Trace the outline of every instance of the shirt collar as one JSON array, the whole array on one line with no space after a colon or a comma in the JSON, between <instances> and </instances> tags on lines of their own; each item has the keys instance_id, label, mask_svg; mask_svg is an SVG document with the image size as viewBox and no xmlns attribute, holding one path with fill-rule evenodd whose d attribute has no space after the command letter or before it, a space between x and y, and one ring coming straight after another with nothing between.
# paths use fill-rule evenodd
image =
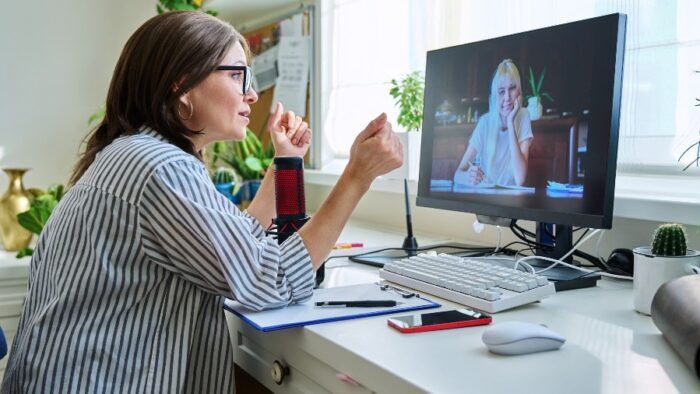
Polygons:
<instances>
[{"instance_id":1,"label":"shirt collar","mask_svg":"<svg viewBox=\"0 0 700 394\"><path fill-rule=\"evenodd\" d=\"M156 131L150 127L145 125L142 125L138 130L140 134L150 136L164 142L168 142L166 138L161 134Z\"/></svg>"}]
</instances>

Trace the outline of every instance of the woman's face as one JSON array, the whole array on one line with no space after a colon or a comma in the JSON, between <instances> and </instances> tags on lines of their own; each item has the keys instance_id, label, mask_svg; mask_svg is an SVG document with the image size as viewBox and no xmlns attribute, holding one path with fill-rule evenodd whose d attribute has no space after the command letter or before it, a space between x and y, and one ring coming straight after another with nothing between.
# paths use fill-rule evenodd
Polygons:
<instances>
[{"instance_id":1,"label":"woman's face","mask_svg":"<svg viewBox=\"0 0 700 394\"><path fill-rule=\"evenodd\" d=\"M514 109L514 105L520 94L519 90L516 83L509 74L507 74L502 77L497 86L497 93L499 108L499 112L502 116L506 116Z\"/></svg>"},{"instance_id":2,"label":"woman's face","mask_svg":"<svg viewBox=\"0 0 700 394\"><path fill-rule=\"evenodd\" d=\"M184 96L185 100L189 99L193 107L193 116L189 119L182 122L192 130L201 130L204 134L195 137L196 143L200 148L213 141L228 140L243 140L246 135L246 128L250 122L250 105L258 101L258 95L251 87L245 95L243 93L244 71L236 70L218 70L213 72ZM246 56L241 44L237 42L229 51L219 65L223 66L247 66ZM189 106L182 104L179 109L184 116L188 116Z\"/></svg>"}]
</instances>

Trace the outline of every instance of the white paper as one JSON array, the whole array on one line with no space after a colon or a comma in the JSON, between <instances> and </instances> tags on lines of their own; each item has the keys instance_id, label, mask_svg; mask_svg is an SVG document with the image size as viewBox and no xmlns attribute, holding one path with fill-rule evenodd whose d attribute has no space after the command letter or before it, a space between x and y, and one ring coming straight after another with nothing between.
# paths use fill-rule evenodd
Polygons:
<instances>
[{"instance_id":1,"label":"white paper","mask_svg":"<svg viewBox=\"0 0 700 394\"><path fill-rule=\"evenodd\" d=\"M303 13L298 13L290 18L286 19L280 23L280 30L281 36L302 36Z\"/></svg>"},{"instance_id":2,"label":"white paper","mask_svg":"<svg viewBox=\"0 0 700 394\"><path fill-rule=\"evenodd\" d=\"M278 46L275 46L254 57L252 61L252 66L254 73L254 88L257 92L261 92L274 86L277 78L277 71L276 64L278 56Z\"/></svg>"},{"instance_id":3,"label":"white paper","mask_svg":"<svg viewBox=\"0 0 700 394\"><path fill-rule=\"evenodd\" d=\"M403 298L390 290L381 290L378 284L370 283L357 285L319 289L314 291L311 301L303 304L297 304L279 309L256 312L247 309L240 304L231 300L225 300L225 307L233 312L258 330L269 331L299 326L351 319L412 310L439 307L440 305L424 298L415 297L409 298ZM394 307L380 307L376 308L360 307L316 307L314 303L322 301L342 301L368 300L395 300L402 303Z\"/></svg>"},{"instance_id":4,"label":"white paper","mask_svg":"<svg viewBox=\"0 0 700 394\"><path fill-rule=\"evenodd\" d=\"M277 102L282 102L285 111L290 110L303 118L306 114L306 102L309 72L309 48L310 42L309 37L291 37L281 36L280 40L278 54L278 69L279 75L277 80L270 112L274 112Z\"/></svg>"}]
</instances>

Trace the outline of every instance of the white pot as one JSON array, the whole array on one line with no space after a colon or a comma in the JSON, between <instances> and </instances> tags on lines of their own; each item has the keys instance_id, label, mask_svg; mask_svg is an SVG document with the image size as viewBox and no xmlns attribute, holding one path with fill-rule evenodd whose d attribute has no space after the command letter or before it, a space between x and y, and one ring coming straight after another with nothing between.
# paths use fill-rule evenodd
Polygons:
<instances>
[{"instance_id":1,"label":"white pot","mask_svg":"<svg viewBox=\"0 0 700 394\"><path fill-rule=\"evenodd\" d=\"M406 178L412 180L418 180L420 155L421 137L422 132L414 131L411 132L397 132L396 134L400 141L403 147L403 154L404 160L402 166L392 171L385 175L386 178L395 179L402 179Z\"/></svg>"},{"instance_id":2,"label":"white pot","mask_svg":"<svg viewBox=\"0 0 700 394\"><path fill-rule=\"evenodd\" d=\"M543 112L543 108L540 101L538 97L530 97L528 100L527 110L528 110L530 116L530 120L534 121L541 118Z\"/></svg>"},{"instance_id":3,"label":"white pot","mask_svg":"<svg viewBox=\"0 0 700 394\"><path fill-rule=\"evenodd\" d=\"M679 277L700 272L700 252L689 249L685 256L656 256L652 254L649 247L639 247L634 249L634 276L633 287L634 309L644 314L649 315L653 298L660 286L666 282Z\"/></svg>"}]
</instances>

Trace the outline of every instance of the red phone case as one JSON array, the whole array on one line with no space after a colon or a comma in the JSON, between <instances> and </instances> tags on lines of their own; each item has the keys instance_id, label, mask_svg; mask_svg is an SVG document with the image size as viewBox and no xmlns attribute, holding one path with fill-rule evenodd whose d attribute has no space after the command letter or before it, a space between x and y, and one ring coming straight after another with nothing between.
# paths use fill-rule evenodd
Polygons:
<instances>
[{"instance_id":1,"label":"red phone case","mask_svg":"<svg viewBox=\"0 0 700 394\"><path fill-rule=\"evenodd\" d=\"M483 325L489 325L492 321L492 316L485 316L478 319L447 323L428 325L417 327L404 328L396 325L390 320L392 319L387 320L387 325L403 333L413 333L456 328Z\"/></svg>"}]
</instances>

